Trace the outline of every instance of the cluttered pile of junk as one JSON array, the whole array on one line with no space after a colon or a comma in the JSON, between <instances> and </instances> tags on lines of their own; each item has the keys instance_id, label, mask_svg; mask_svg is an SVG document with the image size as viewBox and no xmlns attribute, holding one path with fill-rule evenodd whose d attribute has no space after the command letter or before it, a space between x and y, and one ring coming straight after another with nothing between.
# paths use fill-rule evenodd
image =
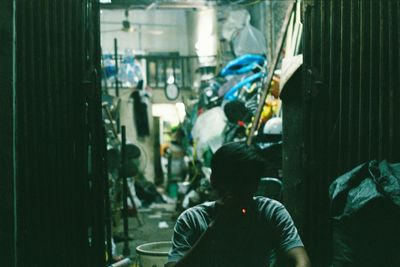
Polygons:
<instances>
[{"instance_id":1,"label":"cluttered pile of junk","mask_svg":"<svg viewBox=\"0 0 400 267\"><path fill-rule=\"evenodd\" d=\"M236 141L245 141L252 135L252 142L258 146L268 161L265 167L265 177L262 181L259 194L265 194L266 187L262 182L274 184L267 187L273 191L268 193L271 198L279 198L281 193L282 139L282 128L279 70L275 70L268 88L265 86L268 74L268 64L264 55L254 54L244 54L228 62L218 74L201 81L199 93L195 99L183 99L186 115L183 121L173 129L171 142L166 146L161 146L161 155L167 159L167 167L163 168L166 173L166 191L171 198L177 200L176 210L178 214L183 210L202 202L216 199L210 183L210 163L213 153L221 146L226 143ZM119 169L121 161L121 133L117 133L114 121L118 120L118 98L103 94L103 117L108 138L108 170L111 176L120 177L121 173ZM142 201L137 206L147 206L152 203L163 202L163 197L157 191L154 185L141 175L140 179L136 179L132 190L135 194L131 201ZM137 176L145 161L146 152L139 146L125 143L124 156L129 164L125 167L126 176ZM257 114L259 119L257 125L253 128L254 120ZM116 190L123 187L111 184L110 188ZM110 192L111 197L121 195L116 192ZM121 203L115 199L112 203ZM118 181L117 178L109 181ZM262 98L264 103L260 105Z\"/></svg>"},{"instance_id":2,"label":"cluttered pile of junk","mask_svg":"<svg viewBox=\"0 0 400 267\"><path fill-rule=\"evenodd\" d=\"M107 224L115 242L124 240L124 255L129 255L128 250L125 251L129 239L128 226L128 217L136 217L141 225L137 207L144 209L158 206L153 204L166 203L173 206L172 221L183 211L202 202L215 200L217 196L211 185L211 158L218 148L229 142L243 141L257 146L266 162L257 194L280 200L282 196L282 118L280 93L281 89L280 71L277 67L282 49L273 54L271 62L267 61L265 40L261 32L251 26L246 16L246 27L236 34L228 33L237 36L232 40L232 57L216 64L218 70L206 66L199 83L193 85L191 97L182 97L182 102L185 109L185 117L172 129L167 143L160 144L161 162L154 162L154 169L161 167L164 179L160 181L150 182L144 171L149 159L146 151L139 142L129 143L126 136L126 129L120 122L120 107L119 88L135 88L134 92L139 92L141 97L146 97L149 104L145 78L141 71L141 65L129 51L121 57L116 55L103 55L102 65L103 89L102 101L104 126L107 143L107 165L108 178L105 187L109 189L106 199L106 205L109 213ZM133 105L134 123L138 131L138 117L135 108L136 100ZM108 94L108 82L115 88L115 95ZM124 234L120 230L121 220L124 221ZM278 47L283 47L283 38L279 38ZM108 248L110 256L115 254ZM113 243L108 239L107 244ZM138 101L142 104L147 101Z\"/></svg>"},{"instance_id":3,"label":"cluttered pile of junk","mask_svg":"<svg viewBox=\"0 0 400 267\"><path fill-rule=\"evenodd\" d=\"M165 191L171 199L176 199L176 215L188 208L205 201L214 200L216 196L211 187L210 178L211 173L210 164L213 153L225 143L237 141L250 141L259 147L267 162L258 194L277 199L281 197L282 185L281 181L282 155L282 121L280 93L280 70L276 68L279 55L274 55L271 65L266 60L265 40L261 32L250 25L247 13L247 23L233 41L233 54L237 56L219 67L219 71L209 72L201 78L200 85L194 98L182 98L186 114L184 119L173 129L171 141L167 144L161 144L160 153L167 163L163 165ZM122 150L120 138L112 122L116 120L118 129L118 98L111 97L107 94L103 94L103 116L108 137L108 151L109 173L117 177L122 175L118 170ZM142 79L134 67L124 68L125 65L135 65L134 57L128 55L123 58L120 71L110 63L112 56L110 55L103 60L104 77L108 79L114 76L118 87L117 75L122 82L125 80L135 84ZM143 175L139 175L140 180L135 178L134 191L141 202L139 206L147 206L154 202L162 202L166 198L160 195L153 184L147 181ZM137 175L142 169L134 166L142 166L144 150L137 146L130 144L124 150L124 157L133 163L132 168L126 167L126 176ZM123 76L114 74L121 72L131 74ZM111 196L119 194L113 192Z\"/></svg>"},{"instance_id":4,"label":"cluttered pile of junk","mask_svg":"<svg viewBox=\"0 0 400 267\"><path fill-rule=\"evenodd\" d=\"M271 197L279 199L281 194L282 134L281 101L279 97L279 71L275 71L269 87L265 86L268 72L266 57L256 54L245 54L234 59L227 63L218 74L202 82L197 99L185 101L186 116L181 124L177 128L171 145L168 149L170 154L167 191L171 195L177 198L177 212L178 212L205 201L216 200L210 184L210 177L211 173L210 164L213 153L222 145L229 142L249 140L249 136L253 137L251 142L258 146L267 160L265 170L258 194L263 195L267 194ZM259 119L257 125L253 125L256 115ZM268 189L273 192L266 192L268 183ZM261 105L262 98L266 100Z\"/></svg>"}]
</instances>

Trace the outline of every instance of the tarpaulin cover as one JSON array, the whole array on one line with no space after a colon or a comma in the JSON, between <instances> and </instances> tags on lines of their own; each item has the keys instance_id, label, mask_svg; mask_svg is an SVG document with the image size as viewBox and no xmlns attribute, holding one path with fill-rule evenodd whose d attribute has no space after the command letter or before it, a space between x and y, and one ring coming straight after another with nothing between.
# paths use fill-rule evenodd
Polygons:
<instances>
[{"instance_id":1,"label":"tarpaulin cover","mask_svg":"<svg viewBox=\"0 0 400 267\"><path fill-rule=\"evenodd\" d=\"M390 164L386 161L379 162L373 161L360 165L349 172L336 179L330 187L330 196L332 200L333 234L331 267L375 267L379 266L392 267L399 267L400 257L400 187L400 164Z\"/></svg>"},{"instance_id":2,"label":"tarpaulin cover","mask_svg":"<svg viewBox=\"0 0 400 267\"><path fill-rule=\"evenodd\" d=\"M400 163L394 164L389 164L385 159L379 163L374 160L373 161L361 164L349 172L339 177L330 185L329 192L332 203L332 214L335 219L341 219L352 215L358 211L367 204L373 200L380 198L386 198L393 202L396 206L400 207Z\"/></svg>"}]
</instances>

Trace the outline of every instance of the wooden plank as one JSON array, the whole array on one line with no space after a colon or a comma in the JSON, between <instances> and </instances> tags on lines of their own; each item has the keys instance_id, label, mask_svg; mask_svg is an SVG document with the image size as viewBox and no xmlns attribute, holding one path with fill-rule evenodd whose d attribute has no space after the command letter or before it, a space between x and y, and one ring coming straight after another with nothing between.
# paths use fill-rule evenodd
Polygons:
<instances>
[{"instance_id":1,"label":"wooden plank","mask_svg":"<svg viewBox=\"0 0 400 267\"><path fill-rule=\"evenodd\" d=\"M293 1L289 6L286 13L279 36L279 37L273 59L270 66L268 70L268 74L266 80L264 84L264 89L260 98L260 101L256 112L254 118L253 124L247 140L247 144L249 145L252 143L252 139L258 127L261 113L263 109L265 101L269 91L269 87L271 83L273 76L274 72L276 68L281 54L290 20L296 5Z\"/></svg>"}]
</instances>

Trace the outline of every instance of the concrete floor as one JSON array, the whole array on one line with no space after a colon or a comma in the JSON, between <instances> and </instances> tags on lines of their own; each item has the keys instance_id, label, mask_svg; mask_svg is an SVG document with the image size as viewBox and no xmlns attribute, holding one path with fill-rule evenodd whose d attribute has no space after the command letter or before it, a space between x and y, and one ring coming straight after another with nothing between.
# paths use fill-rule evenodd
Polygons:
<instances>
[{"instance_id":1,"label":"concrete floor","mask_svg":"<svg viewBox=\"0 0 400 267\"><path fill-rule=\"evenodd\" d=\"M139 209L139 215L142 221L142 225L140 225L136 217L129 218L129 229L130 237L134 239L129 242L130 253L130 257L136 262L138 256L136 250L136 246L146 243L160 241L171 241L173 230L175 224L174 213L175 203L168 203L164 204L152 204L149 208L143 209ZM117 255L123 255L123 242L118 242L120 243L116 243L116 247ZM160 228L159 225L160 222L164 222L169 226L166 228ZM121 224L120 228L122 233L123 226Z\"/></svg>"}]
</instances>

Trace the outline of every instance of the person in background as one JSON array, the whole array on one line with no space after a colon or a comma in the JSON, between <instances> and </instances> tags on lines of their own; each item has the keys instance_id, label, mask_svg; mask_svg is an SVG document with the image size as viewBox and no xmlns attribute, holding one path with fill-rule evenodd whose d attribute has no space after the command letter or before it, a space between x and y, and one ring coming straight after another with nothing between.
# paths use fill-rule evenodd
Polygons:
<instances>
[{"instance_id":1,"label":"person in background","mask_svg":"<svg viewBox=\"0 0 400 267\"><path fill-rule=\"evenodd\" d=\"M176 267L199 266L216 267L249 266L254 267L277 266L270 264L271 255L277 255L278 259L282 260L283 266L310 267L310 262L296 228L288 212L280 202L263 197L252 197L257 189L264 163L255 146L248 146L243 142L227 143L215 152L211 162L211 184L219 195L218 201L207 202L188 209L180 215L176 223L172 240L172 247L169 253L167 267Z\"/></svg>"}]
</instances>

